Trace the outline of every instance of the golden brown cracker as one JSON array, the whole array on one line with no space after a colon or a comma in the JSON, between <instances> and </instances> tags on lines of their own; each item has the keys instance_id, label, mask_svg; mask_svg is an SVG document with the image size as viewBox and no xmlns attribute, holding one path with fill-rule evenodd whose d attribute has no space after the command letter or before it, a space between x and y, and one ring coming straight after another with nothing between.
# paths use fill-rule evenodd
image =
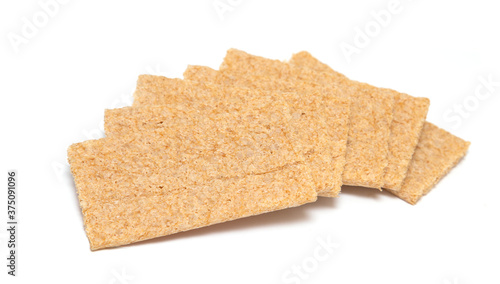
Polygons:
<instances>
[{"instance_id":1,"label":"golden brown cracker","mask_svg":"<svg viewBox=\"0 0 500 284\"><path fill-rule=\"evenodd\" d=\"M293 130L289 127L290 111L287 105L278 97L265 95L253 90L235 90L234 94L225 93L217 88L208 87L196 94L205 93L204 99L196 100L196 104L190 103L148 107L129 107L106 110L105 117L105 131L107 136L126 136L132 133L141 133L147 131L168 131L182 137L188 143L204 139L211 143L215 143L213 149L203 155L207 158L212 155L211 159L220 159L219 155L225 155L229 152L242 157L235 165L224 165L230 168L216 169L200 169L220 175L229 170L235 173L238 169L246 173L259 173L272 171L296 160L295 145L291 144L289 138ZM244 120L242 124L238 126L237 121L232 121L224 128L224 124L218 125L226 132L219 132L217 136L213 135L211 126L206 120L217 116L230 114ZM183 137L183 129L191 127L201 128L201 122L205 127L205 131L194 137ZM240 148L222 148L217 144L232 145L226 139L234 140ZM172 109L187 112L186 118L179 117ZM192 117L200 117L196 120L200 125L183 124L185 123L195 121ZM251 127L255 132L250 132L243 127ZM268 158L274 152L273 159ZM254 136L247 136L254 133L258 133ZM227 123L219 119L219 123ZM295 160L290 160L291 156ZM259 151L268 151L263 153Z\"/></svg>"},{"instance_id":2,"label":"golden brown cracker","mask_svg":"<svg viewBox=\"0 0 500 284\"><path fill-rule=\"evenodd\" d=\"M291 137L299 151L305 155L307 163L310 165L314 181L321 196L335 197L339 194L342 183L342 174L345 163L345 156L349 117L350 102L346 99L337 98L330 92L334 92L335 88L321 92L311 88L276 88L275 84L266 83L262 85L245 82L227 77L208 67L196 66L189 66L184 74L185 80L209 82L219 86L240 86L278 95L283 97L291 108L292 114L291 127L293 131ZM306 92L311 95L304 95Z\"/></svg>"},{"instance_id":3,"label":"golden brown cracker","mask_svg":"<svg viewBox=\"0 0 500 284\"><path fill-rule=\"evenodd\" d=\"M208 115L200 115L195 108L172 108L162 107L163 123L169 126L112 136L103 139L74 144L68 149L68 158L77 188L86 231L92 250L118 246L244 217L316 201L316 192L310 177L310 170L302 163L303 157L288 149L286 136L280 131L287 119L280 113L273 113L273 124L263 124L258 110ZM291 161L273 169L273 162L277 161ZM263 171L255 167L255 161Z\"/></svg>"},{"instance_id":4,"label":"golden brown cracker","mask_svg":"<svg viewBox=\"0 0 500 284\"><path fill-rule=\"evenodd\" d=\"M384 184L384 188L391 189L396 191L400 189L404 180L410 162L418 141L428 110L430 101L426 98L419 98L410 96L390 89L380 88L350 80L342 74L335 71L327 65L321 62L305 51L293 55L290 61L292 65L311 69L320 72L325 72L332 75L336 79L337 85L341 88L351 88L352 84L363 86L362 90L374 93L379 91L389 96L393 96L395 100L394 104L393 119L391 125L390 132L388 162L383 178Z\"/></svg>"},{"instance_id":5,"label":"golden brown cracker","mask_svg":"<svg viewBox=\"0 0 500 284\"><path fill-rule=\"evenodd\" d=\"M388 93L393 93L395 100L395 105L393 117L393 122L391 125L391 136L389 146L389 162L384 174L384 188L397 191L401 189L409 167L412 158L418 143L427 114L430 102L427 98L420 98L414 97L388 89L383 89Z\"/></svg>"},{"instance_id":6,"label":"golden brown cracker","mask_svg":"<svg viewBox=\"0 0 500 284\"><path fill-rule=\"evenodd\" d=\"M411 204L416 204L421 197L429 192L439 180L445 176L464 156L468 149L470 142L465 141L438 127L430 123L425 122L419 142L415 151L402 187L400 191L389 191L400 198Z\"/></svg>"},{"instance_id":7,"label":"golden brown cracker","mask_svg":"<svg viewBox=\"0 0 500 284\"><path fill-rule=\"evenodd\" d=\"M309 90L300 92L305 96L310 96L315 93L327 96L337 96L351 100L350 122L346 154L346 162L343 175L343 184L379 188L383 187L383 175L388 162L388 143L394 103L394 98L378 90L374 91L366 84L355 84L346 78L341 91L337 86L342 78L338 78L334 75L320 72L316 72L303 68L296 67L282 62L251 55L239 50L232 49L228 51L220 70L226 77L226 83L232 81L252 87L264 86L284 91Z\"/></svg>"}]
</instances>

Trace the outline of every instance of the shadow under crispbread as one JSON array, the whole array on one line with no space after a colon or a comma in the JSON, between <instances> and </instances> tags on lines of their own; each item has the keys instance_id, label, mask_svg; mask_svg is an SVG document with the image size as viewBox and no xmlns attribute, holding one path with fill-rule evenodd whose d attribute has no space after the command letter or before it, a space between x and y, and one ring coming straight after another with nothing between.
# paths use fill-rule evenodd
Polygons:
<instances>
[{"instance_id":1,"label":"shadow under crispbread","mask_svg":"<svg viewBox=\"0 0 500 284\"><path fill-rule=\"evenodd\" d=\"M311 182L310 170L303 164L303 157L295 153L282 130L286 125L286 115L270 105L262 105L262 109L249 109L245 111L210 115L199 115L195 108L168 108L171 115L164 114L163 126L122 133L115 132L110 137L73 144L68 151L68 156L77 189L87 234L93 250L127 244L244 217L296 206L316 200L317 193ZM260 141L241 143L242 139L265 134ZM263 109L269 109L270 120L264 117ZM138 115L135 119L140 120L142 116ZM254 152L250 156L247 150Z\"/></svg>"},{"instance_id":2,"label":"shadow under crispbread","mask_svg":"<svg viewBox=\"0 0 500 284\"><path fill-rule=\"evenodd\" d=\"M281 226L297 223L305 223L311 220L310 211L329 209L335 209L336 205L338 199L321 197L316 202L308 203L301 206L290 208L286 210L280 210L269 212L265 214L255 215L250 218L246 217L234 220L230 222L217 223L212 225L161 237L133 243L125 246L137 246L167 242L172 242L178 239L183 239L195 238L215 234L213 235L228 233L235 231L247 231L257 229L275 228Z\"/></svg>"}]
</instances>

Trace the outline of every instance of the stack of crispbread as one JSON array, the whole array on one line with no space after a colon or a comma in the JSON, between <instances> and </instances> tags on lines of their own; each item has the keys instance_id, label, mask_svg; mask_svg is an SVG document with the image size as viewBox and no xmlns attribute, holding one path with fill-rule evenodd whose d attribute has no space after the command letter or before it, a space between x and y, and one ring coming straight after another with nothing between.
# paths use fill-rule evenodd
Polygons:
<instances>
[{"instance_id":1,"label":"stack of crispbread","mask_svg":"<svg viewBox=\"0 0 500 284\"><path fill-rule=\"evenodd\" d=\"M318 196L337 197L343 184L387 190L413 205L436 184L466 153L469 143L425 121L429 105L429 99L415 97L351 80L322 63L306 52L295 54L289 62L267 59L230 49L219 71L201 66L189 66L182 80L142 74L138 79L133 106L105 111L106 138L74 144L68 149L68 157L78 193L86 231L92 250L118 246L258 214L292 207L315 201Z\"/></svg>"}]
</instances>

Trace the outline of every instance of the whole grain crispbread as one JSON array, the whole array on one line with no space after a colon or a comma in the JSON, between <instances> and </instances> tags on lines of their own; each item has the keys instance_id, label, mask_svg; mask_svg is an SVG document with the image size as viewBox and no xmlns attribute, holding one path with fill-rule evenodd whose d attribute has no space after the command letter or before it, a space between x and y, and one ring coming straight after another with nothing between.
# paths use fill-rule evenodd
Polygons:
<instances>
[{"instance_id":1,"label":"whole grain crispbread","mask_svg":"<svg viewBox=\"0 0 500 284\"><path fill-rule=\"evenodd\" d=\"M302 68L296 67L278 60L273 60L251 55L235 49L230 49L227 54L220 68L220 72L225 76L225 83L229 82L241 84L251 87L270 88L285 91L292 91L300 93L304 96L311 96L315 94L325 96L334 96L349 99L351 103L350 118L346 154L346 162L342 178L344 184L351 185L378 188L383 187L383 175L388 162L388 143L394 103L394 97L380 92L366 92L368 85L353 84L346 81L345 85L351 88L338 88L338 78L331 74L316 72Z\"/></svg>"},{"instance_id":2,"label":"whole grain crispbread","mask_svg":"<svg viewBox=\"0 0 500 284\"><path fill-rule=\"evenodd\" d=\"M234 94L222 91L218 88L207 86L207 88L195 93L200 96L199 100L169 105L146 107L128 107L106 110L104 127L107 136L114 137L125 136L150 131L168 131L184 139L186 144L203 139L215 144L212 149L204 154L208 159L220 159L219 155L225 155L230 152L242 157L236 165L224 164L229 168L209 169L199 169L212 172L216 175L223 175L222 170L234 173L240 170L247 174L251 173L255 174L272 171L289 164L297 161L297 149L292 140L288 139L292 130L289 125L290 117L290 111L286 103L276 96L268 96L253 90L235 90ZM218 119L220 131L215 136L208 120L213 117L217 118L222 115L232 115L245 121L239 125L237 120L229 122ZM183 137L184 128L194 127L200 128L203 124L206 133L201 132L199 137ZM224 149L218 144L237 145L241 148L232 148ZM174 110L187 113L185 118L179 117ZM184 120L189 123L194 121L200 125L184 124ZM232 144L226 139L231 139L238 144ZM254 132L249 132L245 127L250 127ZM272 160L268 157L274 152ZM304 157L298 154L300 158L304 161Z\"/></svg>"},{"instance_id":3,"label":"whole grain crispbread","mask_svg":"<svg viewBox=\"0 0 500 284\"><path fill-rule=\"evenodd\" d=\"M422 133L411 162L404 182L400 191L387 190L407 202L414 205L419 201L421 197L429 192L439 180L443 178L465 155L469 147L470 143L428 122L425 122Z\"/></svg>"},{"instance_id":4,"label":"whole grain crispbread","mask_svg":"<svg viewBox=\"0 0 500 284\"><path fill-rule=\"evenodd\" d=\"M428 110L430 102L428 98L413 97L390 89L380 88L364 84L364 88L360 88L369 92L381 92L394 97L395 101L389 144L388 164L385 170L383 181L384 181L384 188L398 191L401 187L420 136ZM319 72L324 72L331 74L335 77L339 88L350 88L352 84L363 84L352 80L337 72L327 65L315 58L309 53L304 51L293 55L290 61L292 65L310 69Z\"/></svg>"},{"instance_id":5,"label":"whole grain crispbread","mask_svg":"<svg viewBox=\"0 0 500 284\"><path fill-rule=\"evenodd\" d=\"M239 112L200 114L196 108L163 106L159 108L127 108L128 112L144 111L141 115L134 113L135 119L148 117L145 111L161 113L162 119L154 118L153 114L146 123L160 123L166 126L114 134L106 138L74 144L68 149L68 158L74 178L84 219L85 228L92 250L118 246L244 217L299 205L316 200L317 194L311 180L310 170L303 162L303 156L294 152L283 130L287 123L286 112L274 111L269 115L264 115L262 110L248 108ZM134 117L123 123L129 126Z\"/></svg>"},{"instance_id":6,"label":"whole grain crispbread","mask_svg":"<svg viewBox=\"0 0 500 284\"><path fill-rule=\"evenodd\" d=\"M313 181L319 193L323 196L336 197L340 191L342 183L341 177L345 161L345 152L348 126L349 106L349 100L339 99L332 96L323 97L319 95L315 96L303 96L297 93L291 93L275 91L271 89L253 88L252 91L258 91L254 99L259 100L258 96L273 96L277 99L284 100L290 107L291 111L290 130L290 139L297 150L304 155L313 175ZM207 68L199 68L205 69L207 73L193 72L193 80L187 80L183 82L177 79L170 79L162 77L146 76L140 76L138 82L135 94L134 106L179 104L180 101L187 101L182 97L189 96L188 100L192 105L194 96L200 97L203 102L216 100L218 105L225 105L227 100L241 92L250 89L236 84L219 84L219 81L209 79L218 71ZM246 102L251 105L251 97ZM207 90L217 89L216 93ZM207 75L202 81L201 77ZM169 84L176 85L171 88ZM150 86L155 86L153 91Z\"/></svg>"}]
</instances>

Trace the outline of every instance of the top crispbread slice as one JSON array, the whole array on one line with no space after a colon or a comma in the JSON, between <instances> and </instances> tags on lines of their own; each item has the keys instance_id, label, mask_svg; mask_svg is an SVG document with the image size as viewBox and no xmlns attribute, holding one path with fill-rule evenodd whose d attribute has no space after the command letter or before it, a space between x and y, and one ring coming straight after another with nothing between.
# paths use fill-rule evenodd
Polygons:
<instances>
[{"instance_id":1,"label":"top crispbread slice","mask_svg":"<svg viewBox=\"0 0 500 284\"><path fill-rule=\"evenodd\" d=\"M305 97L316 93L326 96L336 96L351 99L350 119L346 155L346 163L343 174L343 184L379 188L383 187L383 179L384 171L387 165L388 147L394 102L393 96L385 94L380 91L368 91L366 84L353 84L347 81L340 91L338 87L338 78L330 74L308 70L304 68L294 67L286 63L251 55L239 50L229 49L220 70L227 77L226 82L236 82L252 87L261 87L272 88L285 91L296 90L310 90L306 92L301 92Z\"/></svg>"},{"instance_id":2,"label":"top crispbread slice","mask_svg":"<svg viewBox=\"0 0 500 284\"><path fill-rule=\"evenodd\" d=\"M421 136L408 170L406 178L400 191L389 191L412 205L416 204L421 197L429 192L439 180L443 178L465 155L469 147L470 143L430 123L426 122L424 125Z\"/></svg>"},{"instance_id":3,"label":"top crispbread slice","mask_svg":"<svg viewBox=\"0 0 500 284\"><path fill-rule=\"evenodd\" d=\"M124 122L127 126L132 120L147 117L165 126L118 133L103 139L74 144L68 150L68 157L77 189L87 234L92 250L122 245L248 216L311 202L316 199L316 192L311 182L310 171L303 163L303 157L292 151L283 129L287 125L286 110L272 109L272 114L262 110L269 105L264 105L259 109L247 108L238 112L202 114L195 108L183 107L137 108L134 118L130 117ZM157 115L147 116L146 110Z\"/></svg>"},{"instance_id":4,"label":"top crispbread slice","mask_svg":"<svg viewBox=\"0 0 500 284\"><path fill-rule=\"evenodd\" d=\"M389 89L379 88L364 84L363 90L370 92L380 91L395 98L393 117L389 142L389 147L388 164L385 170L383 181L384 181L384 188L398 191L402 185L412 157L418 142L428 110L430 102L427 98L414 97ZM318 72L326 72L335 76L339 88L350 88L352 84L362 84L355 81L350 80L343 75L335 71L327 65L321 62L305 51L293 55L289 64L305 68L309 68Z\"/></svg>"},{"instance_id":5,"label":"top crispbread slice","mask_svg":"<svg viewBox=\"0 0 500 284\"><path fill-rule=\"evenodd\" d=\"M350 100L334 97L335 87L321 92L312 88L287 88L286 83L281 87L267 83L261 84L252 84L230 78L210 68L201 66L189 66L184 74L186 80L202 82L208 82L223 88L230 86L237 86L274 94L283 97L291 108L292 116L290 123L292 130L292 138L301 153L305 155L306 161L311 168L313 179L321 196L336 197L340 191L342 183L342 174L345 163L345 157L350 107Z\"/></svg>"},{"instance_id":6,"label":"top crispbread slice","mask_svg":"<svg viewBox=\"0 0 500 284\"><path fill-rule=\"evenodd\" d=\"M297 151L305 155L306 163L311 169L314 184L322 196L337 196L340 191L341 183L341 176L345 161L345 148L347 136L349 109L349 101L344 99L338 99L332 96L322 99L322 95L308 97L295 93L286 93L260 89L254 89L260 92L254 97L257 101L259 96L273 96L277 100L301 102L301 108L291 107L291 118L290 123L291 127L290 138ZM134 106L169 105L182 104L187 101L191 104L196 104L195 100L202 101L205 106L207 101L220 105L225 105L227 100L241 92L250 89L234 85L220 84L210 81L214 84L207 84L193 80L185 81L156 76L143 75L139 77L135 94ZM217 93L212 93L213 88L218 89ZM246 102L251 103L251 97ZM207 73L214 73L207 69Z\"/></svg>"}]
</instances>

